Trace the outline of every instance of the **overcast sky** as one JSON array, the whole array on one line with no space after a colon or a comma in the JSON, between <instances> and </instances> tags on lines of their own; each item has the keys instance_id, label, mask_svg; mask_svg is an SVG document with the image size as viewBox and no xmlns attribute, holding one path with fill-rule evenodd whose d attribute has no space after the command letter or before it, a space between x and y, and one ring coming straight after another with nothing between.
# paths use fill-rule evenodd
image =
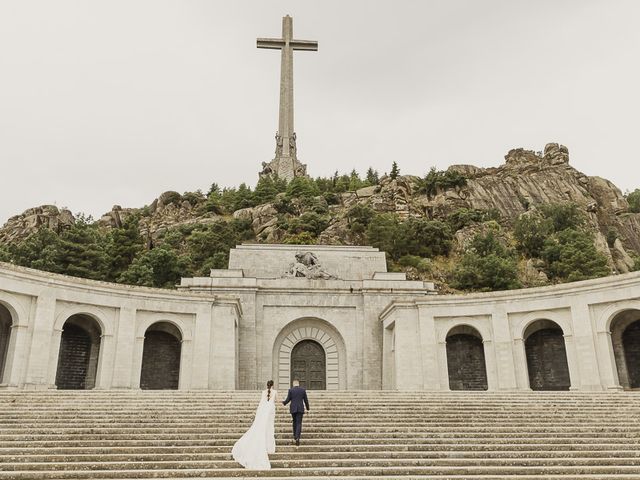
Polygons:
<instances>
[{"instance_id":1,"label":"overcast sky","mask_svg":"<svg viewBox=\"0 0 640 480\"><path fill-rule=\"evenodd\" d=\"M285 13L294 17L294 37L319 41L319 51L294 53L295 108L299 155L312 177L373 167L383 173L397 160L402 173L424 175L432 165L442 169L452 164L500 165L507 150L517 147L540 150L552 140L569 146L571 164L585 173L609 178L623 190L640 187L639 123L640 107L640 2L634 0L372 1L104 0L0 0L0 222L34 205L55 204L98 217L115 205L138 207L150 203L164 190L205 191L214 180L222 186L255 185L260 164L273 156L279 94L279 51L256 49L256 37L278 37Z\"/></svg>"}]
</instances>

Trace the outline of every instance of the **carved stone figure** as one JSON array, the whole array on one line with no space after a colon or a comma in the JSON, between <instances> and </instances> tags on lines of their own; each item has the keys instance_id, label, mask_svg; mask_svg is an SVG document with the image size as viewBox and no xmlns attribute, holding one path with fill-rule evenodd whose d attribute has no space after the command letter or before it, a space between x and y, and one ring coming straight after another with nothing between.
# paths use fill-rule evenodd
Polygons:
<instances>
[{"instance_id":1,"label":"carved stone figure","mask_svg":"<svg viewBox=\"0 0 640 480\"><path fill-rule=\"evenodd\" d=\"M284 277L293 277L313 279L334 279L338 278L324 270L315 254L311 252L302 252L298 251L295 256L296 261L290 265L289 270L285 273Z\"/></svg>"},{"instance_id":2,"label":"carved stone figure","mask_svg":"<svg viewBox=\"0 0 640 480\"><path fill-rule=\"evenodd\" d=\"M282 136L278 133L280 132L276 132L275 136L276 144L276 151L275 149L276 158L282 155L282 151L283 143Z\"/></svg>"},{"instance_id":3,"label":"carved stone figure","mask_svg":"<svg viewBox=\"0 0 640 480\"><path fill-rule=\"evenodd\" d=\"M297 137L295 132L294 131L292 135L289 139L289 153L292 157L296 158L297 149L296 142Z\"/></svg>"}]
</instances>

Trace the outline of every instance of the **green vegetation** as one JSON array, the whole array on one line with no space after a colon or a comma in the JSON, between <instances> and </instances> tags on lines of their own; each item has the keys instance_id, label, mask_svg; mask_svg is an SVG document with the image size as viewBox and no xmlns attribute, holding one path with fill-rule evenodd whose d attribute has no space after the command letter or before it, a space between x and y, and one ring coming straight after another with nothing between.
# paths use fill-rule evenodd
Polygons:
<instances>
[{"instance_id":1,"label":"green vegetation","mask_svg":"<svg viewBox=\"0 0 640 480\"><path fill-rule=\"evenodd\" d=\"M396 214L380 214L369 219L366 231L366 239L367 243L386 252L391 260L396 261L406 255L431 258L440 255L447 255L451 248L453 237L451 229L448 224L437 220L430 220L423 218L411 218L403 222Z\"/></svg>"},{"instance_id":2,"label":"green vegetation","mask_svg":"<svg viewBox=\"0 0 640 480\"><path fill-rule=\"evenodd\" d=\"M398 166L396 161L395 160L392 164L392 167L389 176L392 180L395 180L400 174L400 170Z\"/></svg>"},{"instance_id":3,"label":"green vegetation","mask_svg":"<svg viewBox=\"0 0 640 480\"><path fill-rule=\"evenodd\" d=\"M19 265L42 270L85 278L148 286L168 288L173 287L182 276L207 275L210 268L226 268L230 248L243 241L254 238L250 223L240 220L222 221L206 225L196 224L172 228L159 238L156 245L149 249L145 249L139 231L138 217L127 218L122 227L101 231L91 220L80 215L75 224L58 235L49 229L41 228L20 243L0 249L4 259Z\"/></svg>"},{"instance_id":4,"label":"green vegetation","mask_svg":"<svg viewBox=\"0 0 640 480\"><path fill-rule=\"evenodd\" d=\"M536 211L523 214L516 222L514 226L514 234L517 244L517 248L526 258L542 258L546 263L545 271L551 279L561 281L573 281L599 277L607 275L611 273L605 256L596 249L592 234L585 230L585 219L584 215L575 204L544 205ZM608 234L608 241L614 242L617 234L613 232L612 236Z\"/></svg>"},{"instance_id":5,"label":"green vegetation","mask_svg":"<svg viewBox=\"0 0 640 480\"><path fill-rule=\"evenodd\" d=\"M378 172L369 167L363 179L357 172L316 179L300 177L289 182L271 177L261 178L253 189L245 184L235 188L221 188L214 182L208 192L165 192L161 199L163 204L181 208L191 206L195 215L216 214L219 218L175 226L150 236L145 231L153 220L153 206L141 209L137 215L128 215L119 228L102 228L89 217L79 215L75 224L58 234L43 227L16 245L0 245L0 260L47 271L86 278L171 289L183 277L207 275L210 269L227 268L230 248L245 241L266 241L269 237L288 244L315 245L324 232L331 237L345 235L337 241L371 245L386 252L388 267L391 271L405 270L415 277L431 276L462 290L483 291L518 288L518 262L533 258L553 282L582 280L610 274L606 257L595 248L593 236L589 233L585 214L574 204L544 205L528 211L516 220L511 231L501 232L501 220L498 210L459 208L448 214L436 213L441 219L411 216L405 219L394 213L380 213L364 202L355 202L349 209L334 208L353 201L354 196L341 194L380 183ZM418 191L431 197L444 190L466 186L466 177L454 170L438 171L434 167L419 183ZM242 215L242 219L231 218L234 211L271 203L276 213L265 208L265 219L271 228L260 233L256 240L251 220ZM480 229L463 253L452 254L455 233L474 224ZM640 189L626 195L632 209L640 208ZM618 232L613 228L605 235L610 246L617 240ZM395 161L389 177L397 178L401 172ZM640 257L636 257L635 269L640 269ZM461 239L468 234L459 232Z\"/></svg>"},{"instance_id":6,"label":"green vegetation","mask_svg":"<svg viewBox=\"0 0 640 480\"><path fill-rule=\"evenodd\" d=\"M425 194L430 198L437 194L438 191L445 190L452 188L465 186L467 182L466 177L460 173L454 170L439 171L432 167L425 177L421 181L417 192Z\"/></svg>"},{"instance_id":7,"label":"green vegetation","mask_svg":"<svg viewBox=\"0 0 640 480\"><path fill-rule=\"evenodd\" d=\"M631 212L636 213L640 213L640 189L636 189L632 192L626 194L626 198L629 204L629 208Z\"/></svg>"},{"instance_id":8,"label":"green vegetation","mask_svg":"<svg viewBox=\"0 0 640 480\"><path fill-rule=\"evenodd\" d=\"M484 234L479 234L475 236L466 252L454 269L453 273L452 286L456 289L478 291L507 290L521 287L517 273L517 257L514 250L502 244L492 230Z\"/></svg>"}]
</instances>

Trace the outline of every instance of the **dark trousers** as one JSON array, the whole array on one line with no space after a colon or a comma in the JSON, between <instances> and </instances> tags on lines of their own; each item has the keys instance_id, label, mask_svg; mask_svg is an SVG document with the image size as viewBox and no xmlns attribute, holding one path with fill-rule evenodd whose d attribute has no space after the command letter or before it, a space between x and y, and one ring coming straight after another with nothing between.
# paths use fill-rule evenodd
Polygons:
<instances>
[{"instance_id":1,"label":"dark trousers","mask_svg":"<svg viewBox=\"0 0 640 480\"><path fill-rule=\"evenodd\" d=\"M293 436L295 440L296 440L300 439L301 435L303 415L305 415L301 412L296 412L298 413L291 413L292 418L293 422Z\"/></svg>"}]
</instances>

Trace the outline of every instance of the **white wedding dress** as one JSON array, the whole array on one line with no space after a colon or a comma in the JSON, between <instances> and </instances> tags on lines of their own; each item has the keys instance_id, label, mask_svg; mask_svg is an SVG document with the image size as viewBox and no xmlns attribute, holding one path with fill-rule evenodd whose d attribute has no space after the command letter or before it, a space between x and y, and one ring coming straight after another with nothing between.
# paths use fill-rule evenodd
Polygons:
<instances>
[{"instance_id":1,"label":"white wedding dress","mask_svg":"<svg viewBox=\"0 0 640 480\"><path fill-rule=\"evenodd\" d=\"M239 463L248 469L255 470L267 470L271 468L268 456L271 453L275 453L275 433L274 429L275 417L275 407L277 399L277 391L272 389L270 395L269 399L267 399L267 390L264 390L261 395L261 399L257 408L254 420L251 426L235 444L232 450L232 455L235 461Z\"/></svg>"}]
</instances>

